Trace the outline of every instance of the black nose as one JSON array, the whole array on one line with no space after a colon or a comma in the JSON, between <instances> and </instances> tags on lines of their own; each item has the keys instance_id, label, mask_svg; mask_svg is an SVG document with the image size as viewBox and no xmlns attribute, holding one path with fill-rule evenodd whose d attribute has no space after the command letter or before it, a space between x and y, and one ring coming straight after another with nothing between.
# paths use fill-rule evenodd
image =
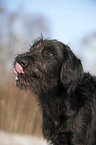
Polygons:
<instances>
[{"instance_id":1,"label":"black nose","mask_svg":"<svg viewBox=\"0 0 96 145\"><path fill-rule=\"evenodd\" d=\"M21 58L17 61L22 67L26 67L28 64L28 60L25 58Z\"/></svg>"}]
</instances>

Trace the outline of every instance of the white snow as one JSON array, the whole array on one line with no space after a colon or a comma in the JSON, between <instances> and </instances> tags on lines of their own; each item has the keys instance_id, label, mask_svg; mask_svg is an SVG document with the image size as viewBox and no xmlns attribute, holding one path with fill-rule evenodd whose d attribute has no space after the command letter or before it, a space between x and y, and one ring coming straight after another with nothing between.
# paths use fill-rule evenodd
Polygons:
<instances>
[{"instance_id":1,"label":"white snow","mask_svg":"<svg viewBox=\"0 0 96 145\"><path fill-rule=\"evenodd\" d=\"M20 135L12 133L8 133L1 131L0 132L0 145L47 145L46 142L46 141L41 138L31 136L25 135Z\"/></svg>"}]
</instances>

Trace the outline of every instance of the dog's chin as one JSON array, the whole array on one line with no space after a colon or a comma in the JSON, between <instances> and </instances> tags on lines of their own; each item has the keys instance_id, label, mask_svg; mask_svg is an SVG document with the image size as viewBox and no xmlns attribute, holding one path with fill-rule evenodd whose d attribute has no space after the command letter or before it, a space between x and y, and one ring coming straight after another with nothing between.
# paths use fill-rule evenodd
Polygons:
<instances>
[{"instance_id":1,"label":"dog's chin","mask_svg":"<svg viewBox=\"0 0 96 145\"><path fill-rule=\"evenodd\" d=\"M27 85L24 84L26 84L25 77L21 75L16 75L15 82L16 86L20 89L23 90L27 89Z\"/></svg>"},{"instance_id":2,"label":"dog's chin","mask_svg":"<svg viewBox=\"0 0 96 145\"><path fill-rule=\"evenodd\" d=\"M38 86L40 86L40 84L38 84L39 82L37 79L32 76L31 77L29 76L18 74L15 79L15 83L17 87L21 90L29 90L34 94L38 94L39 88Z\"/></svg>"}]
</instances>

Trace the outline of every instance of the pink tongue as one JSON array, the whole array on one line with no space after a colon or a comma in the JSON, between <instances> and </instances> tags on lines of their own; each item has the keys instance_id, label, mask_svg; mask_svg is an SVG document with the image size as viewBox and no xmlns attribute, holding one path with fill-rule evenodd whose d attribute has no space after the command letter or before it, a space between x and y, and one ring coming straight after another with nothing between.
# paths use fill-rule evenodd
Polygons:
<instances>
[{"instance_id":1,"label":"pink tongue","mask_svg":"<svg viewBox=\"0 0 96 145\"><path fill-rule=\"evenodd\" d=\"M17 62L15 67L13 71L17 74L19 73L23 73L24 75L23 67Z\"/></svg>"}]
</instances>

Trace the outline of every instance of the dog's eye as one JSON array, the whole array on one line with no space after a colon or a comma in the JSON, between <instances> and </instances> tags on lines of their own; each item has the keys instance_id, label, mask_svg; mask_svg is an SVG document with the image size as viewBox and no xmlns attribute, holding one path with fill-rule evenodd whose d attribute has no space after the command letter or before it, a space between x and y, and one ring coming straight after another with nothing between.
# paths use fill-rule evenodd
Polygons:
<instances>
[{"instance_id":1,"label":"dog's eye","mask_svg":"<svg viewBox=\"0 0 96 145\"><path fill-rule=\"evenodd\" d=\"M43 52L43 55L46 56L50 57L53 56L53 52L50 50L45 50L47 51Z\"/></svg>"}]
</instances>

